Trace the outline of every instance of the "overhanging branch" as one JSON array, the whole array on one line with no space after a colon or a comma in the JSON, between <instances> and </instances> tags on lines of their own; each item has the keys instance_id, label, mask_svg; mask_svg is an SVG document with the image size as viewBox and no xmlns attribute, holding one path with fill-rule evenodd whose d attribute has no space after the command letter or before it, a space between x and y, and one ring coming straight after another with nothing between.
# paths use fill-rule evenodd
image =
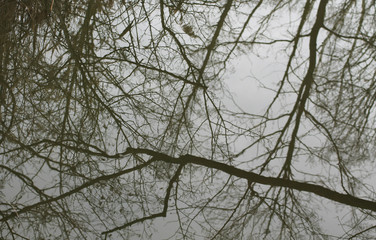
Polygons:
<instances>
[{"instance_id":1,"label":"overhanging branch","mask_svg":"<svg viewBox=\"0 0 376 240\"><path fill-rule=\"evenodd\" d=\"M189 163L204 166L210 168L219 170L231 175L246 179L251 182L278 187L285 187L301 191L313 193L324 198L350 206L373 211L376 211L376 202L355 197L351 195L339 193L337 192L321 186L309 183L301 182L278 178L271 177L267 177L243 170L226 164L191 155L185 155L175 158L162 153L147 149L133 148L128 148L126 152L137 154L146 154L152 156L157 161L161 161L179 164L187 164Z\"/></svg>"}]
</instances>

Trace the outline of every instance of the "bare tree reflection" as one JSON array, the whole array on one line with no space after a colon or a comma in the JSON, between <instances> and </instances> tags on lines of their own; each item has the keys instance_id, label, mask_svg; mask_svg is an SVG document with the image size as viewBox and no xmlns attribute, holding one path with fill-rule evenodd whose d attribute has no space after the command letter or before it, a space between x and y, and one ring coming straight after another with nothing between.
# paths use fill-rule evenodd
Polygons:
<instances>
[{"instance_id":1,"label":"bare tree reflection","mask_svg":"<svg viewBox=\"0 0 376 240\"><path fill-rule=\"evenodd\" d=\"M320 225L320 213L323 203L339 207L352 216L340 221L345 231L343 238L374 239L376 206L374 186L375 98L375 1L358 1L279 1L273 0L261 1L116 1L112 0L60 1L20 1L0 0L0 137L1 239L144 239L153 238L155 223L170 218L178 219L172 239L332 239ZM274 93L263 114L228 107L223 99L230 94L224 82L231 68L232 60L245 54L256 59L271 55L285 67L273 84L267 78L257 80Z\"/></svg>"}]
</instances>

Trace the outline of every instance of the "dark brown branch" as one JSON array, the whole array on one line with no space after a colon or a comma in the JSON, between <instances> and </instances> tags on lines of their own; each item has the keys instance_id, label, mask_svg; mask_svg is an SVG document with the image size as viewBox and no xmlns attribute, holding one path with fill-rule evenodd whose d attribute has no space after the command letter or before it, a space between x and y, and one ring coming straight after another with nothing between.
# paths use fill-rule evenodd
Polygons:
<instances>
[{"instance_id":1,"label":"dark brown branch","mask_svg":"<svg viewBox=\"0 0 376 240\"><path fill-rule=\"evenodd\" d=\"M285 163L283 168L286 170L286 174L290 174L290 165L293 157L293 153L295 149L295 142L301 122L301 118L304 110L306 102L309 96L311 87L314 81L314 73L316 66L316 58L317 40L319 32L323 24L325 16L326 6L329 0L322 0L319 5L316 21L312 28L310 36L309 49L309 66L306 74L303 81L298 98L294 107L298 107L295 124L292 134Z\"/></svg>"},{"instance_id":2,"label":"dark brown branch","mask_svg":"<svg viewBox=\"0 0 376 240\"><path fill-rule=\"evenodd\" d=\"M203 81L202 77L206 67L209 61L212 50L213 51L216 44L221 30L224 24L226 18L232 5L233 0L228 0L224 6L224 10L221 15L219 21L218 21L216 30L210 44L207 48L207 53L203 62L202 66L199 71L199 75L198 80L200 83L204 83L200 81Z\"/></svg>"},{"instance_id":3,"label":"dark brown branch","mask_svg":"<svg viewBox=\"0 0 376 240\"><path fill-rule=\"evenodd\" d=\"M251 182L278 187L285 187L300 191L309 192L333 201L350 206L373 211L376 211L376 202L364 199L358 198L348 194L343 194L318 185L279 178L267 177L250 172L222 163L191 155L185 155L178 158L172 157L165 154L146 149L138 149L128 148L127 152L138 154L147 154L154 157L155 160L163 161L171 163L182 164L187 164L189 163L203 166L214 169L220 170L231 175L246 179Z\"/></svg>"},{"instance_id":4,"label":"dark brown branch","mask_svg":"<svg viewBox=\"0 0 376 240\"><path fill-rule=\"evenodd\" d=\"M42 201L36 203L25 207L17 211L12 212L11 214L5 215L0 220L0 222L4 222L10 219L14 218L19 215L27 212L40 206L55 202L59 200L63 199L72 195L99 182L109 180L120 176L129 173L143 168L151 164L156 159L151 159L151 160L136 166L132 168L123 170L115 173L114 174L104 175L97 178L93 179L70 191L62 194L58 196Z\"/></svg>"}]
</instances>

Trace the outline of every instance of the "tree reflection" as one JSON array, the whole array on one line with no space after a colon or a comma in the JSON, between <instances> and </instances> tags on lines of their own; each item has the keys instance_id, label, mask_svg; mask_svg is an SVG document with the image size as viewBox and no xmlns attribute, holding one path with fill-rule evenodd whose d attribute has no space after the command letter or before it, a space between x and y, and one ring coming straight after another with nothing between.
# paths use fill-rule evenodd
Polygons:
<instances>
[{"instance_id":1,"label":"tree reflection","mask_svg":"<svg viewBox=\"0 0 376 240\"><path fill-rule=\"evenodd\" d=\"M325 239L350 238L374 239L375 234L374 162L375 74L375 1L277 1L273 0L261 1L98 1L20 1L0 0L0 107L1 239L144 239L153 238L155 224L170 218L178 219L171 239ZM273 57L284 66L277 79L256 79L274 93L262 114L228 105L231 94L224 83L234 59L245 55L260 62L263 56ZM345 235L333 237L320 224L320 215L328 202L348 213L350 217L340 220ZM256 71L250 63L250 72Z\"/></svg>"}]
</instances>

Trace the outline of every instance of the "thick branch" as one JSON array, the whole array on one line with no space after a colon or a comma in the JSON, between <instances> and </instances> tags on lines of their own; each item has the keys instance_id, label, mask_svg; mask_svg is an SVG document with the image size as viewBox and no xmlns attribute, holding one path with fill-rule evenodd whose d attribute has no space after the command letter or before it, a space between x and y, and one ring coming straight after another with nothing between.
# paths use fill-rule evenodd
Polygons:
<instances>
[{"instance_id":1,"label":"thick branch","mask_svg":"<svg viewBox=\"0 0 376 240\"><path fill-rule=\"evenodd\" d=\"M278 178L271 177L267 177L243 170L223 163L217 162L203 158L190 155L185 155L178 158L175 158L162 153L157 152L147 149L138 149L128 148L127 152L138 154L147 154L154 157L155 160L179 164L187 164L189 163L203 166L214 169L220 170L231 175L246 179L251 182L278 187L285 187L301 191L313 193L324 198L350 206L370 210L376 212L376 202L355 197L351 195L339 193L337 192L321 186L309 183L301 182Z\"/></svg>"},{"instance_id":2,"label":"thick branch","mask_svg":"<svg viewBox=\"0 0 376 240\"><path fill-rule=\"evenodd\" d=\"M328 0L322 0L319 5L317 13L317 18L315 23L312 28L309 45L310 56L309 57L309 66L306 74L302 83L302 85L295 107L298 107L298 111L297 114L294 128L292 134L284 167L288 174L290 171L290 167L293 154L295 147L295 143L301 121L301 117L304 110L307 99L308 99L311 87L314 81L314 73L316 66L316 60L317 42L319 31L323 25ZM301 96L302 91L303 95Z\"/></svg>"}]
</instances>

